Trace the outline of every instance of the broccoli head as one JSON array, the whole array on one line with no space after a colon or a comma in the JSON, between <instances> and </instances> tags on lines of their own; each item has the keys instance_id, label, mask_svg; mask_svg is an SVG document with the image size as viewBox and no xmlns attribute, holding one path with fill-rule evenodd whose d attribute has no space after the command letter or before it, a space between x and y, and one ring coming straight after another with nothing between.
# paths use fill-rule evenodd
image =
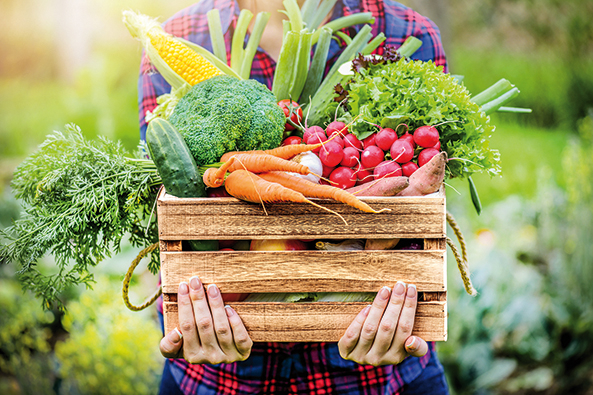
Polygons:
<instances>
[{"instance_id":1,"label":"broccoli head","mask_svg":"<svg viewBox=\"0 0 593 395\"><path fill-rule=\"evenodd\" d=\"M169 120L181 133L199 166L217 162L224 153L235 150L262 150L274 148L281 144L286 120L283 110L277 105L275 96L266 86L254 80L240 80L231 76L220 75L197 84L190 89L177 104Z\"/></svg>"}]
</instances>

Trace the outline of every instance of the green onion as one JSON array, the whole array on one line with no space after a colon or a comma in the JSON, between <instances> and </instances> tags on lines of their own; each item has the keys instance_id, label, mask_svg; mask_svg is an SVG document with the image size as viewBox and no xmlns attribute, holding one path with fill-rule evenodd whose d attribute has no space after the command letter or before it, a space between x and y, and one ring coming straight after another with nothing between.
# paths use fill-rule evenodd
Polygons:
<instances>
[{"instance_id":1,"label":"green onion","mask_svg":"<svg viewBox=\"0 0 593 395\"><path fill-rule=\"evenodd\" d=\"M324 27L330 28L334 32L338 31L344 28L360 24L374 24L374 19L371 12L365 13L357 13L342 17L339 18L325 24ZM313 39L313 45L318 41L320 32L319 30L314 32Z\"/></svg>"},{"instance_id":2,"label":"green onion","mask_svg":"<svg viewBox=\"0 0 593 395\"><path fill-rule=\"evenodd\" d=\"M325 70L329 48L331 43L332 33L331 29L322 27L320 37L316 47L315 51L307 77L302 94L301 95L304 99L305 103L309 101L319 87L321 81Z\"/></svg>"},{"instance_id":3,"label":"green onion","mask_svg":"<svg viewBox=\"0 0 593 395\"><path fill-rule=\"evenodd\" d=\"M250 73L254 57L259 46L264 29L270 17L270 13L266 12L261 12L257 14L251 34L244 52L240 74L242 78L247 79L250 77Z\"/></svg>"},{"instance_id":4,"label":"green onion","mask_svg":"<svg viewBox=\"0 0 593 395\"><path fill-rule=\"evenodd\" d=\"M316 92L311 101L306 107L309 114L309 118L312 124L316 124L322 114L320 110L326 107L329 101L333 100L333 90L335 85L340 82L343 76L337 71L342 64L352 60L356 54L362 50L369 40L372 34L370 25L364 25L354 38L351 44L347 46L334 64Z\"/></svg>"},{"instance_id":5,"label":"green onion","mask_svg":"<svg viewBox=\"0 0 593 395\"><path fill-rule=\"evenodd\" d=\"M334 33L338 38L342 39L348 46L352 41L352 38L343 32L341 31L337 31Z\"/></svg>"},{"instance_id":6,"label":"green onion","mask_svg":"<svg viewBox=\"0 0 593 395\"><path fill-rule=\"evenodd\" d=\"M303 22L309 30L315 29L311 25L319 6L320 0L306 0L301 8L301 14Z\"/></svg>"},{"instance_id":7,"label":"green onion","mask_svg":"<svg viewBox=\"0 0 593 395\"><path fill-rule=\"evenodd\" d=\"M296 32L300 32L304 27L300 9L296 1L297 0L284 0L283 3L291 24L291 30Z\"/></svg>"},{"instance_id":8,"label":"green onion","mask_svg":"<svg viewBox=\"0 0 593 395\"><path fill-rule=\"evenodd\" d=\"M227 62L227 55L224 37L224 32L223 34L221 23L219 10L215 8L207 12L207 17L210 36L214 55L222 61Z\"/></svg>"},{"instance_id":9,"label":"green onion","mask_svg":"<svg viewBox=\"0 0 593 395\"><path fill-rule=\"evenodd\" d=\"M231 68L238 73L240 73L243 61L244 53L244 43L250 21L254 15L247 9L243 9L240 14L238 18L236 28L233 36L231 50Z\"/></svg>"},{"instance_id":10,"label":"green onion","mask_svg":"<svg viewBox=\"0 0 593 395\"><path fill-rule=\"evenodd\" d=\"M323 21L332 10L337 2L337 0L323 0L318 8L316 13L311 21L311 24L307 26L311 31L318 28Z\"/></svg>"},{"instance_id":11,"label":"green onion","mask_svg":"<svg viewBox=\"0 0 593 395\"><path fill-rule=\"evenodd\" d=\"M529 108L511 107L503 106L502 106L498 108L499 113L500 112L520 113L531 113L533 109Z\"/></svg>"},{"instance_id":12,"label":"green onion","mask_svg":"<svg viewBox=\"0 0 593 395\"><path fill-rule=\"evenodd\" d=\"M399 48L398 48L397 52L401 55L407 57L409 57L414 53L420 48L422 44L421 40L413 36L409 36Z\"/></svg>"},{"instance_id":13,"label":"green onion","mask_svg":"<svg viewBox=\"0 0 593 395\"><path fill-rule=\"evenodd\" d=\"M482 105L480 109L482 111L486 114L490 114L498 110L501 106L509 101L513 98L517 96L520 92L518 88L515 87L494 99Z\"/></svg>"},{"instance_id":14,"label":"green onion","mask_svg":"<svg viewBox=\"0 0 593 395\"><path fill-rule=\"evenodd\" d=\"M505 79L501 79L483 91L476 95L471 98L471 101L481 106L493 100L514 87L514 85Z\"/></svg>"},{"instance_id":15,"label":"green onion","mask_svg":"<svg viewBox=\"0 0 593 395\"><path fill-rule=\"evenodd\" d=\"M364 55L370 55L374 50L378 48L381 43L386 40L386 38L385 34L381 32L370 41L368 43L365 47L361 52Z\"/></svg>"},{"instance_id":16,"label":"green onion","mask_svg":"<svg viewBox=\"0 0 593 395\"><path fill-rule=\"evenodd\" d=\"M272 90L278 101L289 98L290 91L294 68L294 62L293 55L298 52L300 34L292 31L288 31L283 41L274 75Z\"/></svg>"},{"instance_id":17,"label":"green onion","mask_svg":"<svg viewBox=\"0 0 593 395\"><path fill-rule=\"evenodd\" d=\"M293 100L298 100L303 90L305 84L310 63L311 43L312 33L303 28L303 30L300 35L298 56L295 63L291 85L290 95Z\"/></svg>"}]
</instances>

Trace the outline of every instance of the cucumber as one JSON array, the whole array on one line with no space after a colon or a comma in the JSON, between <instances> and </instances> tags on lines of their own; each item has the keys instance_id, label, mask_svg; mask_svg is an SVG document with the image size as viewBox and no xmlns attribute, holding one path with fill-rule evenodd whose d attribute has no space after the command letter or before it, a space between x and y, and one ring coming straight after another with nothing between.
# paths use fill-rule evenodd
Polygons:
<instances>
[{"instance_id":1,"label":"cucumber","mask_svg":"<svg viewBox=\"0 0 593 395\"><path fill-rule=\"evenodd\" d=\"M161 177L167 193L180 198L197 197L205 197L206 193L205 186L198 170L198 168L182 136L172 124L161 118L155 118L149 123L146 134L146 140L151 158L155 164L157 171Z\"/></svg>"},{"instance_id":2,"label":"cucumber","mask_svg":"<svg viewBox=\"0 0 593 395\"><path fill-rule=\"evenodd\" d=\"M219 244L218 240L188 240L188 243L192 251L217 251L219 248Z\"/></svg>"}]
</instances>

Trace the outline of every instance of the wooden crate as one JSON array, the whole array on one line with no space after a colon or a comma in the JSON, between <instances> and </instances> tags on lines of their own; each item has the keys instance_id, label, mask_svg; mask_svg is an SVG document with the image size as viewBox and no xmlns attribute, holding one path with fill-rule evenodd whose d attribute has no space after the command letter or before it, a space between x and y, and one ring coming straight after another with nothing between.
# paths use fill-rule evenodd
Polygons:
<instances>
[{"instance_id":1,"label":"wooden crate","mask_svg":"<svg viewBox=\"0 0 593 395\"><path fill-rule=\"evenodd\" d=\"M161 267L164 303L165 334L178 326L177 293L179 283L197 274L205 285L215 283L222 293L317 292L375 292L385 285L392 287L398 280L417 285L419 300L413 333L428 341L443 341L447 339L446 270L446 204L444 195L433 197L376 197L360 198L376 209L390 208L389 213L367 214L337 202L321 200L317 202L341 214L348 223L348 227L335 215L306 204L266 204L267 216L261 205L246 203L233 198L177 198L162 191L158 199L158 215ZM240 315L253 341L290 342L338 341L359 311L369 303L308 302L296 303L228 302ZM183 251L182 240L301 239L356 239L380 238L423 239L424 250L350 251L221 251L203 252Z\"/></svg>"}]
</instances>

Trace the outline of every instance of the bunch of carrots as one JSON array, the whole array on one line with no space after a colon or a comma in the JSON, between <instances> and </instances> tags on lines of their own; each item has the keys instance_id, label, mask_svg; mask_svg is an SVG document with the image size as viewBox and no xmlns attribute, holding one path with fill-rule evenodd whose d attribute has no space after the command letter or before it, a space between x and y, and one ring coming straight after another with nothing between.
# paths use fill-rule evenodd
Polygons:
<instances>
[{"instance_id":1,"label":"bunch of carrots","mask_svg":"<svg viewBox=\"0 0 593 395\"><path fill-rule=\"evenodd\" d=\"M284 202L307 203L328 211L338 216L347 224L343 217L331 210L315 203L307 198L313 198L332 199L351 206L368 213L380 213L389 209L375 210L349 192L335 186L317 184L299 177L293 176L286 173L296 173L304 175L313 174L308 167L290 160L299 154L322 147L324 143L314 144L288 145L265 151L255 151L227 152L221 159L222 165L218 168L210 168L205 171L203 178L205 185L212 188L224 186L227 192L232 196L242 200L254 203L273 203Z\"/></svg>"}]
</instances>

